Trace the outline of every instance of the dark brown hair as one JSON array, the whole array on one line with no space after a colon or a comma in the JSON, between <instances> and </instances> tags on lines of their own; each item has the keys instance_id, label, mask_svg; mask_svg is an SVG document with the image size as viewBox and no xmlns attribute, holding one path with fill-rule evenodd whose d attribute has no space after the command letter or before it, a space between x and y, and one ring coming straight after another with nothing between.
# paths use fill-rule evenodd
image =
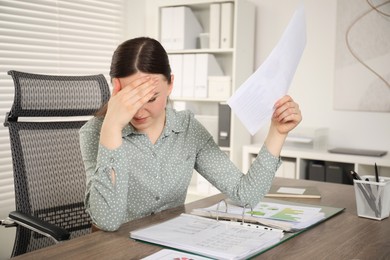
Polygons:
<instances>
[{"instance_id":1,"label":"dark brown hair","mask_svg":"<svg viewBox=\"0 0 390 260\"><path fill-rule=\"evenodd\" d=\"M167 53L161 44L157 40L146 37L140 37L128 40L120 44L114 52L112 58L110 70L111 81L114 78L121 78L133 75L134 73L141 72L151 74L162 74L170 85L171 81L171 70ZM95 115L99 117L104 117L107 111L107 104L105 104Z\"/></svg>"}]
</instances>

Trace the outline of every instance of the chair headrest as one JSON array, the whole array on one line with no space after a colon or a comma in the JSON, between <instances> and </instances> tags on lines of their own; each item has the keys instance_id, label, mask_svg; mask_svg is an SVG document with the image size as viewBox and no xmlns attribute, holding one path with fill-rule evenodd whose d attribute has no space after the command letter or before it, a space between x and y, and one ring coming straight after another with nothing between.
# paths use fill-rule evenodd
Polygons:
<instances>
[{"instance_id":1,"label":"chair headrest","mask_svg":"<svg viewBox=\"0 0 390 260\"><path fill-rule=\"evenodd\" d=\"M110 97L110 90L106 78L101 74L97 75L75 76L46 75L29 73L11 70L7 73L12 76L14 82L15 90L14 102L9 115L11 117L47 117L70 116L85 116L92 115L106 103Z\"/></svg>"}]
</instances>

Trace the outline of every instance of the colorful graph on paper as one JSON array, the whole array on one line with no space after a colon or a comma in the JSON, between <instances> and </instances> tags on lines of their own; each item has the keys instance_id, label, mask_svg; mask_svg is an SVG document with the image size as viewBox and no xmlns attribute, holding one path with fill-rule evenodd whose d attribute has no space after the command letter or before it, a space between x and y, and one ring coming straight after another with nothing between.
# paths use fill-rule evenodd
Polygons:
<instances>
[{"instance_id":1,"label":"colorful graph on paper","mask_svg":"<svg viewBox=\"0 0 390 260\"><path fill-rule=\"evenodd\" d=\"M304 222L322 210L320 208L310 207L291 206L287 205L283 205L275 203L260 203L253 209L245 212L246 215L250 215L258 217L273 219L288 221L297 222Z\"/></svg>"}]
</instances>

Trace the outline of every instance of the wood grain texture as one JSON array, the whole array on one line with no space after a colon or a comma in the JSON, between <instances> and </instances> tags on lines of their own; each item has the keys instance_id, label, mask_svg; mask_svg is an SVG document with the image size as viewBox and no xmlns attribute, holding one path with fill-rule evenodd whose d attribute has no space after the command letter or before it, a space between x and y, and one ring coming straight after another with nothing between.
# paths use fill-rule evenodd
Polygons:
<instances>
[{"instance_id":1,"label":"wood grain texture","mask_svg":"<svg viewBox=\"0 0 390 260\"><path fill-rule=\"evenodd\" d=\"M357 217L354 189L352 185L347 185L299 180L276 178L273 183L277 185L300 186L316 186L321 193L321 199L307 199L287 198L282 200L311 204L345 208L344 212L312 228L255 257L257 259L389 259L390 253L390 218L379 221ZM139 259L159 251L162 247L136 241L129 238L129 231L167 220L184 212L189 212L194 208L205 207L216 203L225 197L219 194L205 199L193 202L184 206L168 210L140 219L125 223L117 232L106 232L100 231L40 250L16 257L16 259Z\"/></svg>"}]
</instances>

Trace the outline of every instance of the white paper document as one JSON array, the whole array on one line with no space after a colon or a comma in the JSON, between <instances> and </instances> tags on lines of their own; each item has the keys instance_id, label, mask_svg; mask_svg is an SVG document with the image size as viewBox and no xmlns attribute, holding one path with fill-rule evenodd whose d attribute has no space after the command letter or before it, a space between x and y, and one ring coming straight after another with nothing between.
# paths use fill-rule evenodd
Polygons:
<instances>
[{"instance_id":1,"label":"white paper document","mask_svg":"<svg viewBox=\"0 0 390 260\"><path fill-rule=\"evenodd\" d=\"M144 260L213 260L213 259L200 256L183 252L169 249L163 249L147 257L141 259Z\"/></svg>"},{"instance_id":2,"label":"white paper document","mask_svg":"<svg viewBox=\"0 0 390 260\"><path fill-rule=\"evenodd\" d=\"M276 191L279 193L287 193L299 195L297 194L301 195L305 193L304 192L307 190L303 188L282 187L281 187Z\"/></svg>"},{"instance_id":3,"label":"white paper document","mask_svg":"<svg viewBox=\"0 0 390 260\"><path fill-rule=\"evenodd\" d=\"M290 85L306 44L306 25L304 7L300 6L296 11L278 43L264 62L260 66L238 89L228 101L228 103L232 110L252 135L253 135L271 118L274 108L273 108L276 101L286 94Z\"/></svg>"},{"instance_id":4,"label":"white paper document","mask_svg":"<svg viewBox=\"0 0 390 260\"><path fill-rule=\"evenodd\" d=\"M185 214L179 216L164 222L141 229L130 232L131 238L141 240L174 248L216 259L246 259L280 242L284 233L259 228L233 224L229 222L223 222L211 219Z\"/></svg>"},{"instance_id":5,"label":"white paper document","mask_svg":"<svg viewBox=\"0 0 390 260\"><path fill-rule=\"evenodd\" d=\"M255 222L273 227L280 228L287 231L298 230L308 227L321 220L325 217L320 207L292 205L267 202L261 202L252 209L245 209L239 206L228 204L226 211L222 212L218 211L218 204L206 208L194 209L191 213L196 215L207 216L207 215L211 217L218 214L221 218L237 216L237 218L241 220L243 216L246 221ZM208 214L201 214L206 213Z\"/></svg>"}]
</instances>

